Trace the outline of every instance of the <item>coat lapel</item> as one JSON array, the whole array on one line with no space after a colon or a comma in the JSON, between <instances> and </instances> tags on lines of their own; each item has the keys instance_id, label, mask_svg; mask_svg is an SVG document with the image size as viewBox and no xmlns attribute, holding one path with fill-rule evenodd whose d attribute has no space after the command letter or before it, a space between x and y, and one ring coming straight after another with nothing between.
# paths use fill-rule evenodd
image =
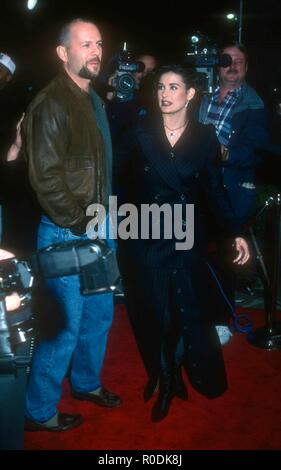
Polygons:
<instances>
[{"instance_id":1,"label":"coat lapel","mask_svg":"<svg viewBox=\"0 0 281 470\"><path fill-rule=\"evenodd\" d=\"M145 156L151 163L162 178L170 187L178 192L182 192L182 187L180 179L173 161L172 160L172 154L173 150L171 147L170 151L166 149L162 142L157 138L159 130L154 128L154 134L149 130L143 128L139 128L137 132L137 136L138 142Z\"/></svg>"}]
</instances>

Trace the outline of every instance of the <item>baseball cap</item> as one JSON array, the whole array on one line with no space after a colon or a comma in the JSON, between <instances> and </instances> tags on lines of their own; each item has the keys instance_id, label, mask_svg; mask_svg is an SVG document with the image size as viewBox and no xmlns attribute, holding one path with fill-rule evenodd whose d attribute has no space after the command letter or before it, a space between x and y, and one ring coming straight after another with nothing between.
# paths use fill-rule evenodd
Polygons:
<instances>
[{"instance_id":1,"label":"baseball cap","mask_svg":"<svg viewBox=\"0 0 281 470\"><path fill-rule=\"evenodd\" d=\"M9 56L3 53L0 53L0 64L4 65L10 72L13 75L15 71L16 67L15 63L12 60Z\"/></svg>"}]
</instances>

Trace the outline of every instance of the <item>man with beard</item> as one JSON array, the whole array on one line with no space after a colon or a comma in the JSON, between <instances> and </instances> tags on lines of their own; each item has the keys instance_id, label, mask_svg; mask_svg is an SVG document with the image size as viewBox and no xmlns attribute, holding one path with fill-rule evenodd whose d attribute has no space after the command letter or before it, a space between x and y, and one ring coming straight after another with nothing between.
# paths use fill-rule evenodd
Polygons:
<instances>
[{"instance_id":1,"label":"man with beard","mask_svg":"<svg viewBox=\"0 0 281 470\"><path fill-rule=\"evenodd\" d=\"M68 241L86 239L86 228L89 221L86 212L88 206L96 202L107 207L111 180L111 140L103 104L92 87L92 81L99 75L102 52L102 40L98 27L90 21L76 18L62 29L56 51L62 63L62 71L48 86L39 93L28 108L23 124L23 145L29 166L29 178L42 209L42 216L38 234L38 248L44 248L49 245ZM101 386L100 375L105 353L107 338L113 315L113 295L107 294L82 296L80 292L79 275L47 280L48 298L56 302L58 309L48 308L45 328L40 331L40 341L35 351L27 392L26 421L26 431L63 431L79 426L82 422L81 415L58 412L57 405L61 396L62 383L67 373L70 381L73 399L86 400L101 406L112 408L121 405L121 398Z\"/></svg>"},{"instance_id":2,"label":"man with beard","mask_svg":"<svg viewBox=\"0 0 281 470\"><path fill-rule=\"evenodd\" d=\"M221 145L221 157L223 182L229 197L232 208L240 222L247 224L255 212L256 208L256 190L255 177L256 169L261 160L258 150L265 148L268 141L268 132L267 113L263 102L254 89L247 84L245 79L248 68L248 55L244 46L238 43L234 42L227 44L221 48L220 53L229 55L232 60L231 66L219 68L219 85L212 95L203 97L200 107L199 114L199 121L206 124L213 124L216 130L217 137ZM233 269L224 271L223 277L224 281L229 277L229 282L225 282L229 300L233 301L234 293ZM222 344L229 341L231 334L226 326L222 325L217 327Z\"/></svg>"}]
</instances>

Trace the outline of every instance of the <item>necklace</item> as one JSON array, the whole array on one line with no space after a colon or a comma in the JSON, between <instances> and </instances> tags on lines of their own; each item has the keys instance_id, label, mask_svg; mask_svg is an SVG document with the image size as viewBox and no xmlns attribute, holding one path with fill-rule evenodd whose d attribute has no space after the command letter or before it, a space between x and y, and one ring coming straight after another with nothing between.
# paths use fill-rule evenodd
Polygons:
<instances>
[{"instance_id":1,"label":"necklace","mask_svg":"<svg viewBox=\"0 0 281 470\"><path fill-rule=\"evenodd\" d=\"M170 138L174 137L176 131L185 127L186 126L188 121L186 121L183 125L178 127L174 129L169 128L168 126L164 124L164 126L167 130L168 128L169 134L169 136Z\"/></svg>"}]
</instances>

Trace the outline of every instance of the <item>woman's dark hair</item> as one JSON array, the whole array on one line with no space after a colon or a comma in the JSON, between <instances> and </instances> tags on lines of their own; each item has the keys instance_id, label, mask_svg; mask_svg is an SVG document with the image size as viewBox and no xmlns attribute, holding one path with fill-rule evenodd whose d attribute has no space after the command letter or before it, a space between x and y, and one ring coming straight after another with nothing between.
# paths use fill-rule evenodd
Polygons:
<instances>
[{"instance_id":1,"label":"woman's dark hair","mask_svg":"<svg viewBox=\"0 0 281 470\"><path fill-rule=\"evenodd\" d=\"M183 66L184 65L178 64L171 64L169 65L165 65L158 68L155 74L154 86L155 90L157 89L157 85L159 82L161 76L166 73L172 72L180 76L185 84L187 89L191 88L195 88L196 91L198 87L198 75L196 71L191 68Z\"/></svg>"},{"instance_id":2,"label":"woman's dark hair","mask_svg":"<svg viewBox=\"0 0 281 470\"><path fill-rule=\"evenodd\" d=\"M156 96L157 86L161 76L166 73L172 72L180 76L185 84L187 89L193 88L196 90L196 94L189 104L188 111L190 115L195 114L197 109L199 105L202 94L202 87L200 84L199 74L193 69L180 64L172 64L168 65L164 65L158 68L155 73L154 86L154 92Z\"/></svg>"}]
</instances>

